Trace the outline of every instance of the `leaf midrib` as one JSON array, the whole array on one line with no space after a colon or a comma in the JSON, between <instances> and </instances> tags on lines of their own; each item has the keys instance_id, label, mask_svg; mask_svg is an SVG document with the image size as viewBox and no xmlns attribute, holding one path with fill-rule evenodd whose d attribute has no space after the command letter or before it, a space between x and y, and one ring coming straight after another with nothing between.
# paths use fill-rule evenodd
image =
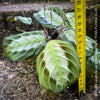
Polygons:
<instances>
[{"instance_id":1,"label":"leaf midrib","mask_svg":"<svg viewBox=\"0 0 100 100\"><path fill-rule=\"evenodd\" d=\"M53 48L53 44L51 42L50 48L54 58L55 62L57 66L57 68L61 78L61 82L64 83L62 73L60 71L60 65L59 67L58 62L56 56L56 55Z\"/></svg>"},{"instance_id":2,"label":"leaf midrib","mask_svg":"<svg viewBox=\"0 0 100 100\"><path fill-rule=\"evenodd\" d=\"M10 47L10 46L6 48L7 51L12 48L14 48L18 46L19 47L23 45L27 44L38 41L44 41L45 40L45 36L43 39L41 38L30 41L30 40L21 44L18 45L18 44L12 47Z\"/></svg>"}]
</instances>

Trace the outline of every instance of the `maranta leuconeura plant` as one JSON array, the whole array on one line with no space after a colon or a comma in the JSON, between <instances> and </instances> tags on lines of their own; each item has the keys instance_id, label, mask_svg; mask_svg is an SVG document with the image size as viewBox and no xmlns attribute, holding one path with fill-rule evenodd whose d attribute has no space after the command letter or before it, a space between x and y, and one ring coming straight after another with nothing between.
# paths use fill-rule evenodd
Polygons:
<instances>
[{"instance_id":1,"label":"maranta leuconeura plant","mask_svg":"<svg viewBox=\"0 0 100 100\"><path fill-rule=\"evenodd\" d=\"M79 77L81 68L79 59L76 48L76 43L75 26L75 22L74 13L72 12L65 13L63 10L57 7L54 7L50 6L46 8L44 9L42 9L33 15L37 22L38 22L42 25L44 30L40 30L28 32L24 32L17 35L11 36L4 38L3 46L6 56L10 59L15 61L27 59L32 56L37 56L36 64L37 66L37 72L39 77L39 81L42 87L44 87L46 90L51 91L56 93L61 91L72 84L75 83L78 78ZM86 62L87 66L91 67L95 69L95 57L97 57L97 66L98 64L97 70L100 71L100 49L98 48L96 53L94 45L96 45L96 44L95 40L91 39L90 37L86 36L86 58L87 58ZM8 21L16 21L16 20L20 21L25 24L29 24L29 26L32 22L32 19L29 17L25 17L17 16L13 18L14 19L8 18ZM47 29L53 30L49 32L48 32Z\"/></svg>"}]
</instances>

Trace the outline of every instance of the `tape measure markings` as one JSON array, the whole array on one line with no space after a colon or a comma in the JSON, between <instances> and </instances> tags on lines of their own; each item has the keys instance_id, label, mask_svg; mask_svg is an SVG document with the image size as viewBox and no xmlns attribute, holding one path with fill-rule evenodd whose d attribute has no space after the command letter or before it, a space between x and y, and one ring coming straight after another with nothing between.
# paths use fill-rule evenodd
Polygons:
<instances>
[{"instance_id":1,"label":"tape measure markings","mask_svg":"<svg viewBox=\"0 0 100 100\"><path fill-rule=\"evenodd\" d=\"M78 81L79 87L79 95L80 97L80 93L82 90L85 95L85 91L86 79L86 8L85 10L86 6L86 0L74 0L75 15L76 29L76 39L77 47L77 51L79 55L81 66L81 73Z\"/></svg>"}]
</instances>

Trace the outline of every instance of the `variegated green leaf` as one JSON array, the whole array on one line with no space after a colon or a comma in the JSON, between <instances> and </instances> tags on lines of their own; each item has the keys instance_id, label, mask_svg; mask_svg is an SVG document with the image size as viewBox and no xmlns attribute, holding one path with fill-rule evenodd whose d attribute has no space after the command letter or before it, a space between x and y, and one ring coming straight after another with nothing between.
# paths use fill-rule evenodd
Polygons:
<instances>
[{"instance_id":1,"label":"variegated green leaf","mask_svg":"<svg viewBox=\"0 0 100 100\"><path fill-rule=\"evenodd\" d=\"M88 57L92 55L94 55L94 49L95 49L94 45L96 45L96 41L91 38L88 36L86 36L86 56Z\"/></svg>"},{"instance_id":2,"label":"variegated green leaf","mask_svg":"<svg viewBox=\"0 0 100 100\"><path fill-rule=\"evenodd\" d=\"M96 49L98 50L94 53L95 54L87 58L87 66L88 66L100 72L100 49Z\"/></svg>"},{"instance_id":3,"label":"variegated green leaf","mask_svg":"<svg viewBox=\"0 0 100 100\"><path fill-rule=\"evenodd\" d=\"M63 32L60 34L60 39L64 41L70 41L71 43L76 45L76 36L74 31L72 30L68 30ZM91 38L87 36L86 37L86 48L87 54L85 55L89 56L93 55L94 51L94 46L96 43L96 41Z\"/></svg>"},{"instance_id":4,"label":"variegated green leaf","mask_svg":"<svg viewBox=\"0 0 100 100\"><path fill-rule=\"evenodd\" d=\"M35 19L42 25L45 27L50 28L54 28L55 29L61 26L62 25L64 20L65 14L63 10L57 7L54 7L50 6L52 7L48 7L44 10L45 9L42 9L38 12L34 14Z\"/></svg>"},{"instance_id":5,"label":"variegated green leaf","mask_svg":"<svg viewBox=\"0 0 100 100\"><path fill-rule=\"evenodd\" d=\"M46 37L44 33L44 31L33 31L29 32L25 32L17 35L4 38L4 40L3 44L4 50L7 56L8 57L12 60L23 60L28 58L33 55L38 55L43 48L45 43L46 43Z\"/></svg>"},{"instance_id":6,"label":"variegated green leaf","mask_svg":"<svg viewBox=\"0 0 100 100\"><path fill-rule=\"evenodd\" d=\"M39 81L40 83L46 90L51 91L57 93L55 92L59 92L61 91L65 88L72 84L78 79L80 72L81 67L80 64L78 55L75 49L69 42L65 42L60 40L53 40L49 42L48 42L45 48L39 55L37 58L37 70L39 78Z\"/></svg>"},{"instance_id":7,"label":"variegated green leaf","mask_svg":"<svg viewBox=\"0 0 100 100\"><path fill-rule=\"evenodd\" d=\"M31 25L32 21L31 17L27 17L17 16L13 19L16 20L14 21L19 20L23 23Z\"/></svg>"},{"instance_id":8,"label":"variegated green leaf","mask_svg":"<svg viewBox=\"0 0 100 100\"><path fill-rule=\"evenodd\" d=\"M60 34L60 37L63 41L67 41L71 42L71 43L76 45L76 36L74 31L72 30L67 30L63 32Z\"/></svg>"}]
</instances>

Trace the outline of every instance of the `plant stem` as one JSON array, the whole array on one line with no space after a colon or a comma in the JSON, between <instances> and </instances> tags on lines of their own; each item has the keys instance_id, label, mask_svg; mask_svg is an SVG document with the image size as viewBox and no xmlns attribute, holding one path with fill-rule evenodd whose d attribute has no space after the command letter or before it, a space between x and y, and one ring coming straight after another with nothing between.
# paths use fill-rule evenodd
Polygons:
<instances>
[{"instance_id":1,"label":"plant stem","mask_svg":"<svg viewBox=\"0 0 100 100\"><path fill-rule=\"evenodd\" d=\"M58 40L60 37L60 35L63 31L63 25L61 25L61 27L60 31L56 40Z\"/></svg>"},{"instance_id":2,"label":"plant stem","mask_svg":"<svg viewBox=\"0 0 100 100\"><path fill-rule=\"evenodd\" d=\"M74 17L76 16L71 16L73 17L68 18L68 20Z\"/></svg>"},{"instance_id":3,"label":"plant stem","mask_svg":"<svg viewBox=\"0 0 100 100\"><path fill-rule=\"evenodd\" d=\"M52 14L50 5L50 1L48 0L49 9L50 13L51 21L51 27L52 25ZM52 27L51 29L51 40L52 38Z\"/></svg>"},{"instance_id":4,"label":"plant stem","mask_svg":"<svg viewBox=\"0 0 100 100\"><path fill-rule=\"evenodd\" d=\"M49 39L49 35L47 30L45 30L47 29L43 27L45 34L47 37L47 39Z\"/></svg>"}]
</instances>

